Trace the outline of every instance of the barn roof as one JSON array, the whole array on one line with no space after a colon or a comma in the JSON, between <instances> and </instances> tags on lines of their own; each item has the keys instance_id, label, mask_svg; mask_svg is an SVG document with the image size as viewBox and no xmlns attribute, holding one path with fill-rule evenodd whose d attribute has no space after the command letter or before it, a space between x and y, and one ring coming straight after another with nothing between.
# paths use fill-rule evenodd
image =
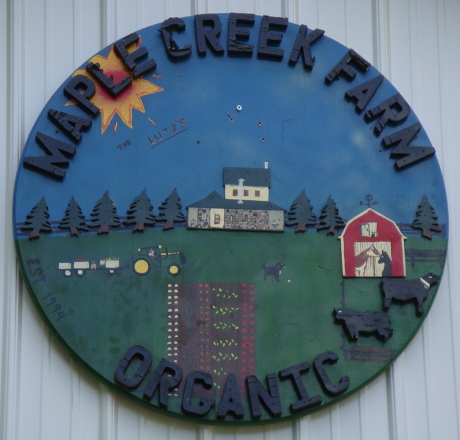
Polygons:
<instances>
[{"instance_id":1,"label":"barn roof","mask_svg":"<svg viewBox=\"0 0 460 440\"><path fill-rule=\"evenodd\" d=\"M188 208L192 207L199 208L219 208L224 209L267 210L272 210L285 211L284 209L270 202L266 201L244 201L243 204L239 204L237 200L231 200L225 199L221 196L215 191L212 191L207 197L186 207Z\"/></svg>"},{"instance_id":2,"label":"barn roof","mask_svg":"<svg viewBox=\"0 0 460 440\"><path fill-rule=\"evenodd\" d=\"M385 221L391 224L394 228L400 235L404 239L406 238L402 233L397 224L392 220L388 218L374 210L370 208L367 209L348 221L342 233L337 239L342 239L346 234L349 227L353 225L359 221L367 221L365 222L374 221Z\"/></svg>"},{"instance_id":3,"label":"barn roof","mask_svg":"<svg viewBox=\"0 0 460 440\"><path fill-rule=\"evenodd\" d=\"M223 181L224 185L238 185L238 180L242 178L245 186L267 187L271 187L271 174L269 168L253 168L231 167L224 167L223 172Z\"/></svg>"}]
</instances>

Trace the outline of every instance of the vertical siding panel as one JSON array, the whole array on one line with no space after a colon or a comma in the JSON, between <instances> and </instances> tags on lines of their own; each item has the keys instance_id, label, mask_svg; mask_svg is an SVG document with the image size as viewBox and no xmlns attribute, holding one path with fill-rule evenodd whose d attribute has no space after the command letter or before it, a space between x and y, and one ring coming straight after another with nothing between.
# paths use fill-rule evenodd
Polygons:
<instances>
[{"instance_id":1,"label":"vertical siding panel","mask_svg":"<svg viewBox=\"0 0 460 440\"><path fill-rule=\"evenodd\" d=\"M389 3L385 0L373 0L372 5L372 12L373 16L372 21L373 32L372 37L372 58L368 59L379 71L389 79L390 56L388 20L389 22ZM397 439L395 425L396 421L395 406L392 401L396 396L397 390L394 389L394 365L379 379L380 386L378 390L379 395L375 394L369 404L374 406L375 411L377 406L375 402L379 402L380 411L376 412L377 416L364 421L366 425L366 434L369 434L369 428L372 433L372 425L375 419L379 419L378 414L385 418L386 426L381 434L382 438Z\"/></svg>"},{"instance_id":2,"label":"vertical siding panel","mask_svg":"<svg viewBox=\"0 0 460 440\"><path fill-rule=\"evenodd\" d=\"M278 424L269 426L264 429L264 440L274 440L294 438L294 426L295 426L294 422L286 422Z\"/></svg>"},{"instance_id":3,"label":"vertical siding panel","mask_svg":"<svg viewBox=\"0 0 460 440\"><path fill-rule=\"evenodd\" d=\"M354 436L358 439L363 439L360 425L361 419L361 413L360 400L359 395L352 398L353 399L348 399L338 405L335 412L336 413L336 417L331 425L332 439L349 438L347 437Z\"/></svg>"},{"instance_id":4,"label":"vertical siding panel","mask_svg":"<svg viewBox=\"0 0 460 440\"><path fill-rule=\"evenodd\" d=\"M294 422L295 428L296 438L303 440L312 440L320 438L323 440L333 440L333 436L334 428L340 420L341 410L342 408L340 403L330 409L304 417Z\"/></svg>"},{"instance_id":5,"label":"vertical siding panel","mask_svg":"<svg viewBox=\"0 0 460 440\"><path fill-rule=\"evenodd\" d=\"M255 13L255 0L229 0L227 1L228 9L226 12L234 12L251 13Z\"/></svg>"},{"instance_id":6,"label":"vertical siding panel","mask_svg":"<svg viewBox=\"0 0 460 440\"><path fill-rule=\"evenodd\" d=\"M0 438L6 438L14 433L14 401L15 363L16 359L14 347L16 339L15 330L16 326L14 308L16 286L11 281L11 267L7 260L11 260L5 252L10 241L7 229L10 225L8 205L11 201L8 195L10 190L9 181L11 177L9 159L12 154L10 145L11 135L9 122L13 112L12 104L13 98L13 91L11 82L13 61L10 57L12 42L10 38L12 22L11 5L3 1L0 5L0 39L6 43L0 46L0 76L6 80L6 87L0 98L0 150L5 158L5 160L0 161L0 175L4 178L0 180L1 209L2 231L0 235L0 246L4 251L0 253L0 278L2 282L0 305L0 333L2 337L0 341L0 408Z\"/></svg>"},{"instance_id":7,"label":"vertical siding panel","mask_svg":"<svg viewBox=\"0 0 460 440\"><path fill-rule=\"evenodd\" d=\"M89 440L105 439L102 435L100 406L100 402L104 396L109 391L97 381L84 367L80 367L75 361L70 361L70 367L72 370L72 381L69 390L71 397L71 403L70 440L78 440L82 439ZM68 355L64 352L63 356L68 362Z\"/></svg>"},{"instance_id":8,"label":"vertical siding panel","mask_svg":"<svg viewBox=\"0 0 460 440\"><path fill-rule=\"evenodd\" d=\"M460 37L460 29L458 25L460 18L460 4L456 2L438 2L445 7L443 13L439 14L438 24L440 40L441 74L441 96L443 120L443 141L442 146L444 153L443 167L447 184L447 192L450 203L449 210L451 229L451 239L455 238L454 244L449 246L448 272L445 279L450 295L450 309L452 324L451 332L453 339L454 377L451 386L455 390L456 402L456 417L451 422L455 424L457 431L457 437L460 437L460 429L458 425L460 418L460 382L459 378L460 368L460 334L458 330L458 324L460 320L460 299L458 293L458 287L460 283L460 274L458 270L460 263L459 249L455 225L460 224L460 210L458 182L458 166L460 159L458 121L458 101L460 97L460 85L457 72L459 67L458 52Z\"/></svg>"},{"instance_id":9,"label":"vertical siding panel","mask_svg":"<svg viewBox=\"0 0 460 440\"><path fill-rule=\"evenodd\" d=\"M117 38L116 32L117 28L117 0L100 0L101 10L101 23L100 21L101 36L102 48L114 42Z\"/></svg>"},{"instance_id":10,"label":"vertical siding panel","mask_svg":"<svg viewBox=\"0 0 460 440\"><path fill-rule=\"evenodd\" d=\"M5 125L5 130L0 131L2 138L6 159L1 161L2 165L2 176L5 180L2 196L3 218L3 236L5 240L2 244L2 253L5 257L1 260L3 273L2 281L3 293L1 301L1 325L2 339L1 348L0 403L2 410L0 414L0 432L5 439L18 438L19 416L19 406L18 391L21 379L20 372L20 355L19 351L20 339L21 299L19 293L20 284L17 274L17 267L13 258L14 252L11 236L12 191L15 172L18 163L19 145L23 137L21 124L23 107L22 81L15 81L22 69L21 49L24 43L20 25L24 7L23 3L19 1L15 2L2 2L1 32L8 33L2 41L6 42L1 51L1 61L3 77L7 80L6 89L2 96L0 113L2 121Z\"/></svg>"},{"instance_id":11,"label":"vertical siding panel","mask_svg":"<svg viewBox=\"0 0 460 440\"><path fill-rule=\"evenodd\" d=\"M319 11L318 0L295 0L295 10L298 11L298 24L306 24L310 29L314 29L319 27ZM326 29L326 35L330 35L329 34Z\"/></svg>"},{"instance_id":12,"label":"vertical siding panel","mask_svg":"<svg viewBox=\"0 0 460 440\"><path fill-rule=\"evenodd\" d=\"M72 372L68 365L67 355L63 359L61 350L56 350L56 341L49 335L42 343L41 406L42 410L41 415L41 435L43 439L50 438L57 433L70 438L71 396L68 391L72 381ZM40 24L44 30L44 52L39 55L43 57L42 64L44 68L43 86L44 98L46 102L72 70L73 60L72 44L73 40L73 25L72 21L73 5L71 1L62 1L58 3L46 0L43 5L43 21L39 20L34 29L40 29ZM61 408L62 413L60 417L55 417L55 408Z\"/></svg>"},{"instance_id":13,"label":"vertical siding panel","mask_svg":"<svg viewBox=\"0 0 460 440\"><path fill-rule=\"evenodd\" d=\"M114 41L139 29L138 25L138 17L139 3L137 2L116 1L114 9L115 19L113 24L114 26L113 32L115 37L114 40L108 42L109 45Z\"/></svg>"},{"instance_id":14,"label":"vertical siding panel","mask_svg":"<svg viewBox=\"0 0 460 440\"><path fill-rule=\"evenodd\" d=\"M135 407L125 405L126 402L119 401L117 406L116 419L117 423L116 428L116 433L118 437L122 439L127 438L142 438L140 434L141 428L139 421L140 416L137 412Z\"/></svg>"},{"instance_id":15,"label":"vertical siding panel","mask_svg":"<svg viewBox=\"0 0 460 440\"><path fill-rule=\"evenodd\" d=\"M235 440L238 438L236 428L229 428L213 427L211 428L203 429L201 434L206 433L203 437L203 439L222 440Z\"/></svg>"},{"instance_id":16,"label":"vertical siding panel","mask_svg":"<svg viewBox=\"0 0 460 440\"><path fill-rule=\"evenodd\" d=\"M73 27L73 35L71 40L72 44L73 60L73 64L71 69L64 73L65 77L70 75L71 73L91 56L105 46L105 39L102 38L102 15L101 17L102 7L100 1L88 0L72 0L73 6L73 10L72 15L68 17L68 22L72 17Z\"/></svg>"},{"instance_id":17,"label":"vertical siding panel","mask_svg":"<svg viewBox=\"0 0 460 440\"><path fill-rule=\"evenodd\" d=\"M23 64L22 69L15 72L15 80L23 81L22 90L23 90L24 102L27 106L27 111L23 107L24 115L24 121L15 121L20 124L24 123L23 127L25 137L29 133L39 113L43 107L47 98L45 94L46 74L46 67L44 61L46 56L45 43L46 39L45 22L46 17L45 12L45 0L38 0L35 2L27 2L27 7L25 7L18 22L23 40L23 47L18 49L17 55L22 57ZM23 73L27 77L24 79L20 78ZM25 139L22 139L23 142L21 148L24 143Z\"/></svg>"},{"instance_id":18,"label":"vertical siding panel","mask_svg":"<svg viewBox=\"0 0 460 440\"><path fill-rule=\"evenodd\" d=\"M69 391L72 380L72 372L69 366L69 360L67 354L57 347L57 343L52 335L48 333L48 337L43 339L42 350L41 400L41 435L43 439L53 438L58 435L69 439L71 434L72 399L72 395ZM56 409L60 408L60 416L56 418ZM28 399L27 393L23 399ZM32 406L37 403L31 401ZM35 435L32 430L31 435Z\"/></svg>"},{"instance_id":19,"label":"vertical siding panel","mask_svg":"<svg viewBox=\"0 0 460 440\"><path fill-rule=\"evenodd\" d=\"M102 384L97 386L100 397L98 401L99 405L98 412L99 430L98 428L100 439L114 439L118 436L116 428L116 408L118 404L116 397L111 393L110 394Z\"/></svg>"},{"instance_id":20,"label":"vertical siding panel","mask_svg":"<svg viewBox=\"0 0 460 440\"><path fill-rule=\"evenodd\" d=\"M201 428L200 425L192 423L184 422L180 420L174 420L169 423L168 430L168 438L173 439L189 439L194 440L199 438L200 431L207 428Z\"/></svg>"},{"instance_id":21,"label":"vertical siding panel","mask_svg":"<svg viewBox=\"0 0 460 440\"><path fill-rule=\"evenodd\" d=\"M410 79L412 86L413 95L410 102L425 129L429 135L434 146L441 144L441 134L442 120L440 95L440 61L439 56L440 48L437 30L437 2L430 0L418 0L411 3L411 17L414 22L410 31L411 53L412 57L411 61L412 67ZM441 153L437 155L439 161ZM427 62L429 58L429 66Z\"/></svg>"},{"instance_id":22,"label":"vertical siding panel","mask_svg":"<svg viewBox=\"0 0 460 440\"><path fill-rule=\"evenodd\" d=\"M168 432L169 430L168 425L177 421L175 419L157 414L146 408L136 408L132 404L131 407L138 413L139 435L139 439L153 440L158 439L169 439ZM127 438L133 438L131 435Z\"/></svg>"},{"instance_id":23,"label":"vertical siding panel","mask_svg":"<svg viewBox=\"0 0 460 440\"><path fill-rule=\"evenodd\" d=\"M300 24L299 17L299 5L297 1L291 0L285 0L282 4L282 15L288 17L290 22Z\"/></svg>"},{"instance_id":24,"label":"vertical siding panel","mask_svg":"<svg viewBox=\"0 0 460 440\"><path fill-rule=\"evenodd\" d=\"M158 23L160 23L171 16L165 13L166 5L167 1L160 2L160 8L157 2L153 2L149 0L142 0L138 2L138 29L139 29ZM183 14L180 14L179 11L173 11L173 16L183 16L188 15L187 13Z\"/></svg>"},{"instance_id":25,"label":"vertical siding panel","mask_svg":"<svg viewBox=\"0 0 460 440\"><path fill-rule=\"evenodd\" d=\"M72 405L72 417L73 435L75 439L106 439L115 438L116 432L114 428L114 396L84 369L72 361L70 366L73 370ZM115 40L113 29L115 18L114 4L109 0L94 1L90 0L73 0L74 13L73 17L74 23L73 37L74 57L74 67L69 73L76 69L90 57Z\"/></svg>"},{"instance_id":26,"label":"vertical siding panel","mask_svg":"<svg viewBox=\"0 0 460 440\"><path fill-rule=\"evenodd\" d=\"M458 121L456 120L454 107L458 105L460 90L456 72L459 67L458 53L460 37L460 31L458 25L460 18L460 4L457 2L437 0L438 10L436 26L438 38L439 75L440 75L439 85L441 113L441 133L440 142L442 154L440 156L446 183L448 199L450 203L450 226L454 230L451 239L455 238L454 245L449 248L449 260L439 295L448 298L449 301L442 313L450 318L450 327L445 329L445 333L451 338L451 347L443 347L443 352L448 354L452 364L448 366L447 374L442 376L445 383L441 385L436 384L434 401L432 406L437 406L430 411L432 431L432 435L447 438L460 438L459 418L460 414L459 401L460 392L459 375L460 362L458 322L460 322L460 304L456 291L460 281L457 268L459 263L457 240L458 235L455 231L455 225L458 224L460 206L458 202L458 172L455 165L460 159L458 149ZM446 405L440 401L443 387L449 388L449 407L448 419L451 423L439 423L439 420L446 420L446 414L438 412ZM433 346L437 348L437 352L432 354L439 359L442 354L436 339ZM432 325L445 318L430 315ZM430 376L439 376L439 366L437 371L430 370ZM431 22L430 29L435 28Z\"/></svg>"},{"instance_id":27,"label":"vertical siding panel","mask_svg":"<svg viewBox=\"0 0 460 440\"><path fill-rule=\"evenodd\" d=\"M359 0L346 1L346 42L342 41L346 46L355 50L362 56L370 62L372 62L373 50L373 13L372 2L363 2Z\"/></svg>"},{"instance_id":28,"label":"vertical siding panel","mask_svg":"<svg viewBox=\"0 0 460 440\"><path fill-rule=\"evenodd\" d=\"M456 400L455 387L452 387L452 379L455 375L452 346L453 342L452 336L453 325L450 312L451 308L447 286L444 282L439 291L439 295L425 323L423 335L424 353L424 369L426 380L426 395L428 414L428 438L455 438L458 431L456 424L439 424L438 419L456 420ZM443 74L441 66L442 49L438 31L438 14L443 15L443 10L438 8L438 2L426 0L419 0L416 5L417 28L415 37L416 45L414 64L414 95L413 106L429 135L434 146L442 145L443 141L442 131L444 115L441 104L442 92L441 79ZM442 164L443 153L442 148L438 148L438 159ZM439 360L443 355L443 365L441 368ZM430 57L430 65L427 69L427 57ZM438 373L442 367L442 374Z\"/></svg>"},{"instance_id":29,"label":"vertical siding panel","mask_svg":"<svg viewBox=\"0 0 460 440\"><path fill-rule=\"evenodd\" d=\"M362 439L383 440L391 439L390 432L390 422L388 414L388 407L389 405L387 393L387 379L386 374L382 374L367 386L359 393L360 409L360 431ZM353 438L353 433L350 431L350 438Z\"/></svg>"},{"instance_id":30,"label":"vertical siding panel","mask_svg":"<svg viewBox=\"0 0 460 440\"><path fill-rule=\"evenodd\" d=\"M70 74L73 70L74 66L73 44L75 36L73 15L74 11L74 6L72 0L64 0L58 3L51 0L47 0L45 4L45 38L44 63L46 71L45 74L45 99L47 100L53 95L55 91Z\"/></svg>"},{"instance_id":31,"label":"vertical siding panel","mask_svg":"<svg viewBox=\"0 0 460 440\"><path fill-rule=\"evenodd\" d=\"M286 14L285 1L275 2L266 1L262 0L254 0L254 13L258 15L266 15L278 17L284 16L285 18Z\"/></svg>"},{"instance_id":32,"label":"vertical siding panel","mask_svg":"<svg viewBox=\"0 0 460 440\"><path fill-rule=\"evenodd\" d=\"M413 20L411 16L410 1L397 3L385 1L387 12L386 21L385 25L386 29L387 45L389 53L389 63L387 70L386 76L408 101L412 102L411 84L412 64L412 59L411 26L413 26Z\"/></svg>"},{"instance_id":33,"label":"vertical siding panel","mask_svg":"<svg viewBox=\"0 0 460 440\"><path fill-rule=\"evenodd\" d=\"M237 10L230 10L227 6L229 2L228 0L214 0L210 2L205 0L206 1L201 1L199 2L197 7L199 12L197 13L204 13L202 12L211 13L237 12L235 11Z\"/></svg>"},{"instance_id":34,"label":"vertical siding panel","mask_svg":"<svg viewBox=\"0 0 460 440\"><path fill-rule=\"evenodd\" d=\"M346 36L346 2L339 0L331 0L326 2L318 2L317 10L318 18L318 27L326 31L327 36L347 46Z\"/></svg>"},{"instance_id":35,"label":"vertical siding panel","mask_svg":"<svg viewBox=\"0 0 460 440\"><path fill-rule=\"evenodd\" d=\"M389 42L387 25L389 12L388 3L384 0L373 0L372 4L373 14L373 35L372 39L373 49L373 54L372 63L382 74L388 77L389 65L389 51L388 46Z\"/></svg>"},{"instance_id":36,"label":"vertical siding panel","mask_svg":"<svg viewBox=\"0 0 460 440\"><path fill-rule=\"evenodd\" d=\"M177 17L188 16L192 15L193 5L194 4L193 0L186 0L188 1L180 0L164 0L165 6L165 18L173 17Z\"/></svg>"},{"instance_id":37,"label":"vertical siding panel","mask_svg":"<svg viewBox=\"0 0 460 440\"><path fill-rule=\"evenodd\" d=\"M390 410L393 418L395 439L413 438L424 439L428 431L426 399L425 391L423 387L424 381L423 354L422 336L420 332L406 350L395 363L391 371L390 398L391 405ZM387 2L387 14L386 32L389 61L386 74L388 78L402 94L408 102L412 102L413 91L411 86L412 64L412 56L411 31L414 25L411 15L411 5L409 1L399 3ZM415 412L419 422L415 424L407 422ZM406 403L413 400L411 408Z\"/></svg>"},{"instance_id":38,"label":"vertical siding panel","mask_svg":"<svg viewBox=\"0 0 460 440\"><path fill-rule=\"evenodd\" d=\"M376 440L388 438L387 396L386 391L386 375L381 375L378 379L368 385L349 401L350 417L346 412L341 414L341 423L334 425L334 438L352 438L355 434L356 438L366 439L371 437ZM372 2L347 1L345 13L346 30L346 38L342 41L346 46L355 50L368 61L372 62L374 57L374 8ZM353 419L353 415L356 411L358 416Z\"/></svg>"},{"instance_id":39,"label":"vertical siding panel","mask_svg":"<svg viewBox=\"0 0 460 440\"><path fill-rule=\"evenodd\" d=\"M19 27L16 35L22 40L22 47L13 47L17 52L12 55L17 63L13 79L21 91L22 99L19 103L18 111L22 118L13 121L13 130L19 127L20 134L17 147L20 152L30 130L46 100L45 89L45 65L43 61L45 57L45 1L37 1L20 9L20 15L15 16L15 24ZM20 313L18 346L20 363L18 367L18 374L20 378L20 387L16 391L18 411L15 415L19 423L17 435L20 440L33 437L42 438L43 419L41 411L44 399L42 386L43 374L43 365L46 361L48 340L44 337L43 327L26 291L23 287L19 293L19 313ZM30 375L29 365L36 366Z\"/></svg>"},{"instance_id":40,"label":"vertical siding panel","mask_svg":"<svg viewBox=\"0 0 460 440\"><path fill-rule=\"evenodd\" d=\"M18 439L26 439L34 436L38 439L42 439L42 432L43 424L46 423L42 409L47 409L43 407L45 397L43 394L42 379L43 381L43 369L49 342L45 331L39 317L27 295L24 287L19 294L25 299L21 305L21 324L19 346L18 344L20 364L18 370L20 377L20 382L19 387L16 391L18 402L18 411L16 415L18 423ZM34 370L27 368L29 365L34 365ZM28 372L32 370L32 375Z\"/></svg>"},{"instance_id":41,"label":"vertical siding panel","mask_svg":"<svg viewBox=\"0 0 460 440\"><path fill-rule=\"evenodd\" d=\"M458 427L454 424L443 425L439 420L456 420L456 402L455 389L450 385L455 374L453 367L450 310L446 275L439 290L436 302L422 329L393 369L393 396L396 437L428 439L435 438L455 438L458 434ZM391 31L391 74L393 82L410 103L430 136L434 146L438 149L438 159L442 160L443 153L442 142L442 118L440 92L440 50L437 32L429 31L436 23L438 13L436 2L412 1L403 11L397 10L392 13L390 23L397 23ZM439 374L439 361L443 357L443 373ZM430 59L429 68L426 62Z\"/></svg>"}]
</instances>

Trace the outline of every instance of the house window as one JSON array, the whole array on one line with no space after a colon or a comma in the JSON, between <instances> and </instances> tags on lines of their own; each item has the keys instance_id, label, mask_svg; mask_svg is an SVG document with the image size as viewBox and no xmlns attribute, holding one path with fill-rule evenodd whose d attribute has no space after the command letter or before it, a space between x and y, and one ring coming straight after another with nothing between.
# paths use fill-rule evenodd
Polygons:
<instances>
[{"instance_id":1,"label":"house window","mask_svg":"<svg viewBox=\"0 0 460 440\"><path fill-rule=\"evenodd\" d=\"M364 237L376 237L378 236L377 231L377 222L368 222L360 225L361 229L361 236Z\"/></svg>"},{"instance_id":2,"label":"house window","mask_svg":"<svg viewBox=\"0 0 460 440\"><path fill-rule=\"evenodd\" d=\"M233 189L233 196L236 196L234 197L238 196L238 190L237 189Z\"/></svg>"},{"instance_id":3,"label":"house window","mask_svg":"<svg viewBox=\"0 0 460 440\"><path fill-rule=\"evenodd\" d=\"M243 190L243 195L246 197L250 196L249 195L249 191L247 190Z\"/></svg>"},{"instance_id":4,"label":"house window","mask_svg":"<svg viewBox=\"0 0 460 440\"><path fill-rule=\"evenodd\" d=\"M260 197L260 190L255 190L255 197Z\"/></svg>"},{"instance_id":5,"label":"house window","mask_svg":"<svg viewBox=\"0 0 460 440\"><path fill-rule=\"evenodd\" d=\"M214 214L214 224L220 224L220 214Z\"/></svg>"}]
</instances>

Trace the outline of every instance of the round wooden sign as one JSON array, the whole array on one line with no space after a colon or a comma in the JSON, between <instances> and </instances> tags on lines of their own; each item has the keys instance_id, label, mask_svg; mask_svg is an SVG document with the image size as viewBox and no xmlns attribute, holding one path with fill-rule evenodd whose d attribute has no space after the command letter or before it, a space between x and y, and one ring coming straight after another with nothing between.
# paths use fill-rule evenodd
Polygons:
<instances>
[{"instance_id":1,"label":"round wooden sign","mask_svg":"<svg viewBox=\"0 0 460 440\"><path fill-rule=\"evenodd\" d=\"M327 37L322 30L290 23L284 18L235 13L170 19L126 36L99 52L72 74L46 104L29 136L17 177L14 204L15 241L22 272L35 303L51 329L73 355L107 385L135 401L165 414L206 423L245 424L284 420L324 408L352 394L383 372L407 345L420 326L433 301L446 258L448 218L445 190L435 151L417 117L402 96L364 57Z\"/></svg>"}]
</instances>

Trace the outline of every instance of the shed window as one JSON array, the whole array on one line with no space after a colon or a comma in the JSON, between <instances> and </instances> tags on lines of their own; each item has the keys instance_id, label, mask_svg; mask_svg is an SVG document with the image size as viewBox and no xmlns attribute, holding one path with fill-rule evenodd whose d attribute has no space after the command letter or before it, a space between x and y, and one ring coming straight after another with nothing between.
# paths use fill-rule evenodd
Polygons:
<instances>
[{"instance_id":1,"label":"shed window","mask_svg":"<svg viewBox=\"0 0 460 440\"><path fill-rule=\"evenodd\" d=\"M214 224L220 224L220 220L221 220L220 214L214 214Z\"/></svg>"},{"instance_id":2,"label":"shed window","mask_svg":"<svg viewBox=\"0 0 460 440\"><path fill-rule=\"evenodd\" d=\"M260 197L260 190L255 190L255 197Z\"/></svg>"},{"instance_id":3,"label":"shed window","mask_svg":"<svg viewBox=\"0 0 460 440\"><path fill-rule=\"evenodd\" d=\"M376 237L378 236L377 231L377 222L366 222L368 223L361 224L361 236L364 237Z\"/></svg>"},{"instance_id":4,"label":"shed window","mask_svg":"<svg viewBox=\"0 0 460 440\"><path fill-rule=\"evenodd\" d=\"M233 189L233 196L238 196L238 190L237 189Z\"/></svg>"}]
</instances>

